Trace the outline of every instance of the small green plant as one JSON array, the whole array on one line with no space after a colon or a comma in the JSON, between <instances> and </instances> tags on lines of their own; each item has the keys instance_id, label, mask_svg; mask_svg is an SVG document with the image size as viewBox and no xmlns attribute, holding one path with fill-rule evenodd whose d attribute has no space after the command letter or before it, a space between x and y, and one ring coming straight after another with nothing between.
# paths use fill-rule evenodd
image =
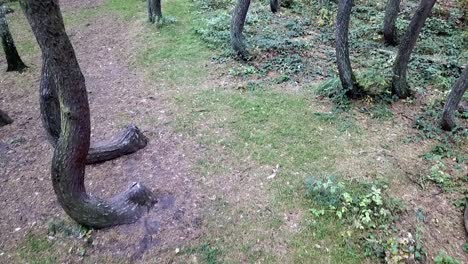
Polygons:
<instances>
[{"instance_id":1,"label":"small green plant","mask_svg":"<svg viewBox=\"0 0 468 264\"><path fill-rule=\"evenodd\" d=\"M336 182L331 179L324 181L314 178L309 178L307 182L308 195L318 206L309 210L317 217L326 214L333 214L354 228L359 229L374 229L387 225L394 220L394 214L398 211L394 202L388 202L389 198L384 196L382 193L384 186L380 187L369 184L359 184L357 188L340 182Z\"/></svg>"},{"instance_id":2,"label":"small green plant","mask_svg":"<svg viewBox=\"0 0 468 264\"><path fill-rule=\"evenodd\" d=\"M445 190L447 190L455 186L455 183L453 178L450 174L446 172L447 168L443 161L438 161L433 165L430 170L430 174L426 177L426 179L435 183L439 186Z\"/></svg>"},{"instance_id":3,"label":"small green plant","mask_svg":"<svg viewBox=\"0 0 468 264\"><path fill-rule=\"evenodd\" d=\"M65 237L74 237L79 239L83 239L86 243L91 244L92 242L92 232L93 230L81 225L75 224L68 224L64 221L59 219L54 219L48 222L48 234L52 236L56 236L60 234Z\"/></svg>"},{"instance_id":4,"label":"small green plant","mask_svg":"<svg viewBox=\"0 0 468 264\"><path fill-rule=\"evenodd\" d=\"M434 260L435 263L438 264L461 264L461 262L453 257L448 255L447 254L445 251L441 250L437 256Z\"/></svg>"}]
</instances>

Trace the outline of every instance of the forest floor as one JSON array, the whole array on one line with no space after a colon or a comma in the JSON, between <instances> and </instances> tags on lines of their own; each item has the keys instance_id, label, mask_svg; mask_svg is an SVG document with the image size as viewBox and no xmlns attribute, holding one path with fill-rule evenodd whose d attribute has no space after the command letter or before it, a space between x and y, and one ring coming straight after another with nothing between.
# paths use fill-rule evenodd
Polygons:
<instances>
[{"instance_id":1,"label":"forest floor","mask_svg":"<svg viewBox=\"0 0 468 264\"><path fill-rule=\"evenodd\" d=\"M14 5L16 12L8 17L19 51L29 68L25 73L2 73L0 77L0 109L7 111L16 122L0 129L0 263L376 263L382 250L389 261L422 253L430 264L443 253L468 264L467 240L462 221L463 192L467 190L467 137L444 145L440 140L419 138L420 131L414 128L415 122L437 92L418 94L415 99L378 107L371 99L358 102L348 111L336 111L330 100L316 94L312 85L326 79L321 75L292 79L272 70L262 78L250 73L259 68L255 62L244 64L222 55L222 51L209 47L194 31L198 15L189 0L170 0L163 3L168 23L160 27L147 24L145 5L142 1L106 0L83 1L61 0L67 30L86 79L91 111L92 141L106 139L130 123L136 124L150 140L147 147L133 154L111 161L86 167L86 186L89 192L101 197L109 197L123 190L134 181L142 182L158 194L157 206L135 224L100 230L90 230L75 223L67 217L57 202L49 179L52 150L41 124L38 97L41 62L39 49L19 6ZM335 216L314 210L320 206L309 197L306 181L330 178L350 185L349 194L360 189L363 182L381 187L383 199L397 198L398 218L377 231L352 228ZM333 47L324 44L311 54L321 59ZM426 158L436 153L439 148L445 148L441 160ZM322 70L333 66L315 61L316 67ZM4 55L0 53L0 65L6 65Z\"/></svg>"}]
</instances>

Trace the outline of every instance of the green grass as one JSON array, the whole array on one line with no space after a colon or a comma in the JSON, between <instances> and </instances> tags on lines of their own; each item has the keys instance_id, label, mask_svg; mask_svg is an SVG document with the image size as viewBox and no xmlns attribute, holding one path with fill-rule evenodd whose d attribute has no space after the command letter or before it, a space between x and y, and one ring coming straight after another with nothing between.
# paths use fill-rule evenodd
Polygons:
<instances>
[{"instance_id":1,"label":"green grass","mask_svg":"<svg viewBox=\"0 0 468 264\"><path fill-rule=\"evenodd\" d=\"M316 113L312 107L308 97L301 94L287 94L265 90L246 92L214 89L177 97L181 112L177 121L177 129L196 139L207 148L206 154L201 154L197 169L200 174L213 177L226 173L233 167L242 167L246 162L257 166L268 165L272 167L279 163L281 169L276 179L269 186L274 213L267 216L252 216L250 220L244 219L223 227L221 233L222 243L217 245L225 252L226 259L235 259L231 255L239 254L228 250L240 250L254 262L259 260L280 263L284 261L293 261L297 263L307 263L312 259L318 263L330 260L336 263L362 263L363 257L352 239L345 239L337 235L343 228L337 219L329 218L315 219L307 213L311 206L304 196L304 179L311 175L327 175L335 170L335 162L341 159L345 144L358 144L360 140L360 129L354 122L352 116L336 113ZM280 229L284 222L279 212L297 210L305 212L301 225L305 227L296 234ZM254 246L258 248L261 243L269 244L269 237L263 235L271 232L285 240L290 252L285 256L278 255L273 248L263 248L258 251L249 250ZM352 142L344 142L343 134L352 133L357 138ZM239 235L239 230L249 230L256 235L249 234ZM320 241L324 247L319 249L315 245ZM239 240L245 245L242 249L238 246ZM229 213L227 208L223 209L221 214ZM328 253L323 252L325 247L329 249ZM260 177L266 177L263 173Z\"/></svg>"},{"instance_id":2,"label":"green grass","mask_svg":"<svg viewBox=\"0 0 468 264\"><path fill-rule=\"evenodd\" d=\"M36 264L47 264L58 263L56 256L56 252L54 252L54 247L53 242L48 241L47 238L37 235L32 234L28 234L24 243L20 248L19 254L22 260L27 263Z\"/></svg>"},{"instance_id":3,"label":"green grass","mask_svg":"<svg viewBox=\"0 0 468 264\"><path fill-rule=\"evenodd\" d=\"M170 18L175 18L175 22L162 25L152 25L147 22L145 1L136 3L123 0L111 0L107 2L110 9L118 12L127 18L135 17L140 21L147 23L141 37L138 41L140 44L136 58L136 62L139 67L145 71L151 80L157 83L163 88L199 84L204 80L208 73L206 67L210 57L213 54L194 33L193 29L195 18L194 10L192 4L182 0L172 1L164 5L163 16Z\"/></svg>"}]
</instances>

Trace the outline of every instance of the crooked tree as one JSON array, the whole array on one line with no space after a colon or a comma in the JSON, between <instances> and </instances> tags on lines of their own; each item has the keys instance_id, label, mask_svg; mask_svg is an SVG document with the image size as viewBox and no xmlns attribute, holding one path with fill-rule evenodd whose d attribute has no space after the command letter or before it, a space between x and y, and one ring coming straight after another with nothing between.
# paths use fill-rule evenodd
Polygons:
<instances>
[{"instance_id":1,"label":"crooked tree","mask_svg":"<svg viewBox=\"0 0 468 264\"><path fill-rule=\"evenodd\" d=\"M147 139L135 125L129 125L123 130L108 140L94 144L90 148L85 163L90 164L102 162L117 158L121 156L133 153L143 148L147 145ZM61 130L61 125L60 106L59 99L55 82L51 73L49 63L50 59L46 57L43 57L43 61L40 86L40 105L42 121L44 127L48 135L49 141L55 148L59 138Z\"/></svg>"},{"instance_id":2,"label":"crooked tree","mask_svg":"<svg viewBox=\"0 0 468 264\"><path fill-rule=\"evenodd\" d=\"M247 59L249 55L246 49L245 40L243 33L243 31L248 11L250 4L250 0L238 0L233 12L231 21L230 34L230 40L232 48L241 59Z\"/></svg>"},{"instance_id":3,"label":"crooked tree","mask_svg":"<svg viewBox=\"0 0 468 264\"><path fill-rule=\"evenodd\" d=\"M459 78L455 83L450 92L447 98L444 108L441 121L441 125L443 129L449 131L456 127L456 123L455 119L454 114L468 87L468 65L465 65L465 68Z\"/></svg>"},{"instance_id":4,"label":"crooked tree","mask_svg":"<svg viewBox=\"0 0 468 264\"><path fill-rule=\"evenodd\" d=\"M21 72L27 68L27 67L21 59L15 46L14 41L9 29L8 23L6 18L7 8L0 4L0 35L2 42L3 49L6 57L7 63L7 71L16 71Z\"/></svg>"},{"instance_id":5,"label":"crooked tree","mask_svg":"<svg viewBox=\"0 0 468 264\"><path fill-rule=\"evenodd\" d=\"M162 0L147 0L148 6L148 12L149 22L151 23L160 22L162 18L161 1Z\"/></svg>"},{"instance_id":6,"label":"crooked tree","mask_svg":"<svg viewBox=\"0 0 468 264\"><path fill-rule=\"evenodd\" d=\"M6 112L5 112L0 109L0 127L13 123L13 120L8 116Z\"/></svg>"},{"instance_id":7,"label":"crooked tree","mask_svg":"<svg viewBox=\"0 0 468 264\"><path fill-rule=\"evenodd\" d=\"M280 0L270 0L270 6L271 12L275 13L279 11L280 9Z\"/></svg>"},{"instance_id":8,"label":"crooked tree","mask_svg":"<svg viewBox=\"0 0 468 264\"><path fill-rule=\"evenodd\" d=\"M407 83L407 69L411 54L416 44L417 39L423 27L423 26L433 7L437 0L421 0L419 5L412 19L402 40L401 40L396 59L393 66L393 74L391 86L393 95L394 93L400 98L405 98L410 97L411 93Z\"/></svg>"},{"instance_id":9,"label":"crooked tree","mask_svg":"<svg viewBox=\"0 0 468 264\"><path fill-rule=\"evenodd\" d=\"M350 98L355 99L362 97L364 93L358 84L353 73L349 56L349 42L348 37L349 25L353 3L353 0L339 0L338 11L336 21L336 29L335 34L336 42L335 46L336 52L337 65L342 86L344 90L346 95Z\"/></svg>"},{"instance_id":10,"label":"crooked tree","mask_svg":"<svg viewBox=\"0 0 468 264\"><path fill-rule=\"evenodd\" d=\"M384 19L383 32L384 42L388 45L394 46L397 45L398 41L398 36L396 28L396 22L400 8L400 4L401 0L388 0L387 2Z\"/></svg>"},{"instance_id":11,"label":"crooked tree","mask_svg":"<svg viewBox=\"0 0 468 264\"><path fill-rule=\"evenodd\" d=\"M109 200L105 200L89 195L86 191L84 183L86 160L90 144L90 114L84 77L79 66L72 46L66 33L58 2L58 0L21 0L20 2L42 52L42 56L48 60L50 74L55 82L57 92L60 103L61 129L52 160L51 176L53 187L59 203L70 217L80 224L96 228L101 228L123 224L134 223L149 208L153 205L155 201L150 190L138 183L133 183L129 189Z\"/></svg>"}]
</instances>

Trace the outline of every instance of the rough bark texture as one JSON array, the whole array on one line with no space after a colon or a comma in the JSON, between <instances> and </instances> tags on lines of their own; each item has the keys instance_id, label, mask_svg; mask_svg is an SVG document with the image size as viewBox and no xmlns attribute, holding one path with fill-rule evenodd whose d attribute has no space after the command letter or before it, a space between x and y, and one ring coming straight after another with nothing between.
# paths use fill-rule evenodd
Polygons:
<instances>
[{"instance_id":1,"label":"rough bark texture","mask_svg":"<svg viewBox=\"0 0 468 264\"><path fill-rule=\"evenodd\" d=\"M148 5L148 10L149 22L153 23L158 22L162 19L161 0L149 0L147 1Z\"/></svg>"},{"instance_id":2,"label":"rough bark texture","mask_svg":"<svg viewBox=\"0 0 468 264\"><path fill-rule=\"evenodd\" d=\"M351 13L351 11L353 4L353 0L340 0L338 8L337 18L336 25L336 46L335 44L336 52L337 64L340 78L342 86L347 96L354 99L361 97L363 93L357 83L354 75L352 71L349 55L348 31Z\"/></svg>"},{"instance_id":3,"label":"rough bark texture","mask_svg":"<svg viewBox=\"0 0 468 264\"><path fill-rule=\"evenodd\" d=\"M275 13L279 11L280 7L280 0L270 0L270 6L271 12Z\"/></svg>"},{"instance_id":4,"label":"rough bark texture","mask_svg":"<svg viewBox=\"0 0 468 264\"><path fill-rule=\"evenodd\" d=\"M421 0L421 1L400 44L395 62L393 68L392 88L392 92L400 98L406 98L411 95L410 89L409 89L406 78L408 65L410 58L412 52L414 48L420 32L436 1L437 0Z\"/></svg>"},{"instance_id":5,"label":"rough bark texture","mask_svg":"<svg viewBox=\"0 0 468 264\"><path fill-rule=\"evenodd\" d=\"M449 131L456 127L456 123L454 113L457 109L459 104L463 97L463 96L467 89L468 85L468 65L465 65L465 68L462 73L458 80L456 81L449 94L446 102L444 108L441 121L441 125L443 129Z\"/></svg>"},{"instance_id":6,"label":"rough bark texture","mask_svg":"<svg viewBox=\"0 0 468 264\"><path fill-rule=\"evenodd\" d=\"M5 112L0 109L0 127L13 123L13 120L8 116L6 112Z\"/></svg>"},{"instance_id":7,"label":"rough bark texture","mask_svg":"<svg viewBox=\"0 0 468 264\"><path fill-rule=\"evenodd\" d=\"M250 0L238 0L232 15L231 25L230 32L231 41L231 45L233 49L240 58L244 59L248 58L249 55L246 49L245 42L244 43L245 38L243 34L243 31L248 11L250 4Z\"/></svg>"},{"instance_id":8,"label":"rough bark texture","mask_svg":"<svg viewBox=\"0 0 468 264\"><path fill-rule=\"evenodd\" d=\"M18 53L11 34L8 25L6 17L6 9L0 6L0 36L2 40L2 44L6 58L8 66L6 71L17 71L21 72L28 67L23 63Z\"/></svg>"},{"instance_id":9,"label":"rough bark texture","mask_svg":"<svg viewBox=\"0 0 468 264\"><path fill-rule=\"evenodd\" d=\"M101 228L115 225L133 223L147 210L155 203L152 193L139 183L133 183L129 190L107 201L92 196L87 194L84 183L86 157L88 153L90 142L90 116L85 81L77 61L73 48L65 31L63 20L57 0L20 0L23 10L31 26L42 51L42 55L49 60L50 72L55 82L60 103L61 125L61 133L53 155L51 172L53 187L59 202L69 216L80 224L96 228Z\"/></svg>"},{"instance_id":10,"label":"rough bark texture","mask_svg":"<svg viewBox=\"0 0 468 264\"><path fill-rule=\"evenodd\" d=\"M109 140L95 144L90 147L86 162L88 164L92 164L106 161L117 158L121 156L133 153L143 148L147 145L148 140L135 125L129 125L126 129L119 133ZM51 144L55 147L60 136L61 128L60 105L55 83L50 72L49 62L47 58L43 58L43 62L40 89L40 106L43 125L47 132Z\"/></svg>"},{"instance_id":11,"label":"rough bark texture","mask_svg":"<svg viewBox=\"0 0 468 264\"><path fill-rule=\"evenodd\" d=\"M466 199L465 206L464 217L464 221L465 229L468 235L468 199Z\"/></svg>"},{"instance_id":12,"label":"rough bark texture","mask_svg":"<svg viewBox=\"0 0 468 264\"><path fill-rule=\"evenodd\" d=\"M384 20L383 31L384 41L387 45L391 45L394 46L398 44L398 39L397 32L395 24L400 10L400 4L401 0L388 0L387 2Z\"/></svg>"}]
</instances>

